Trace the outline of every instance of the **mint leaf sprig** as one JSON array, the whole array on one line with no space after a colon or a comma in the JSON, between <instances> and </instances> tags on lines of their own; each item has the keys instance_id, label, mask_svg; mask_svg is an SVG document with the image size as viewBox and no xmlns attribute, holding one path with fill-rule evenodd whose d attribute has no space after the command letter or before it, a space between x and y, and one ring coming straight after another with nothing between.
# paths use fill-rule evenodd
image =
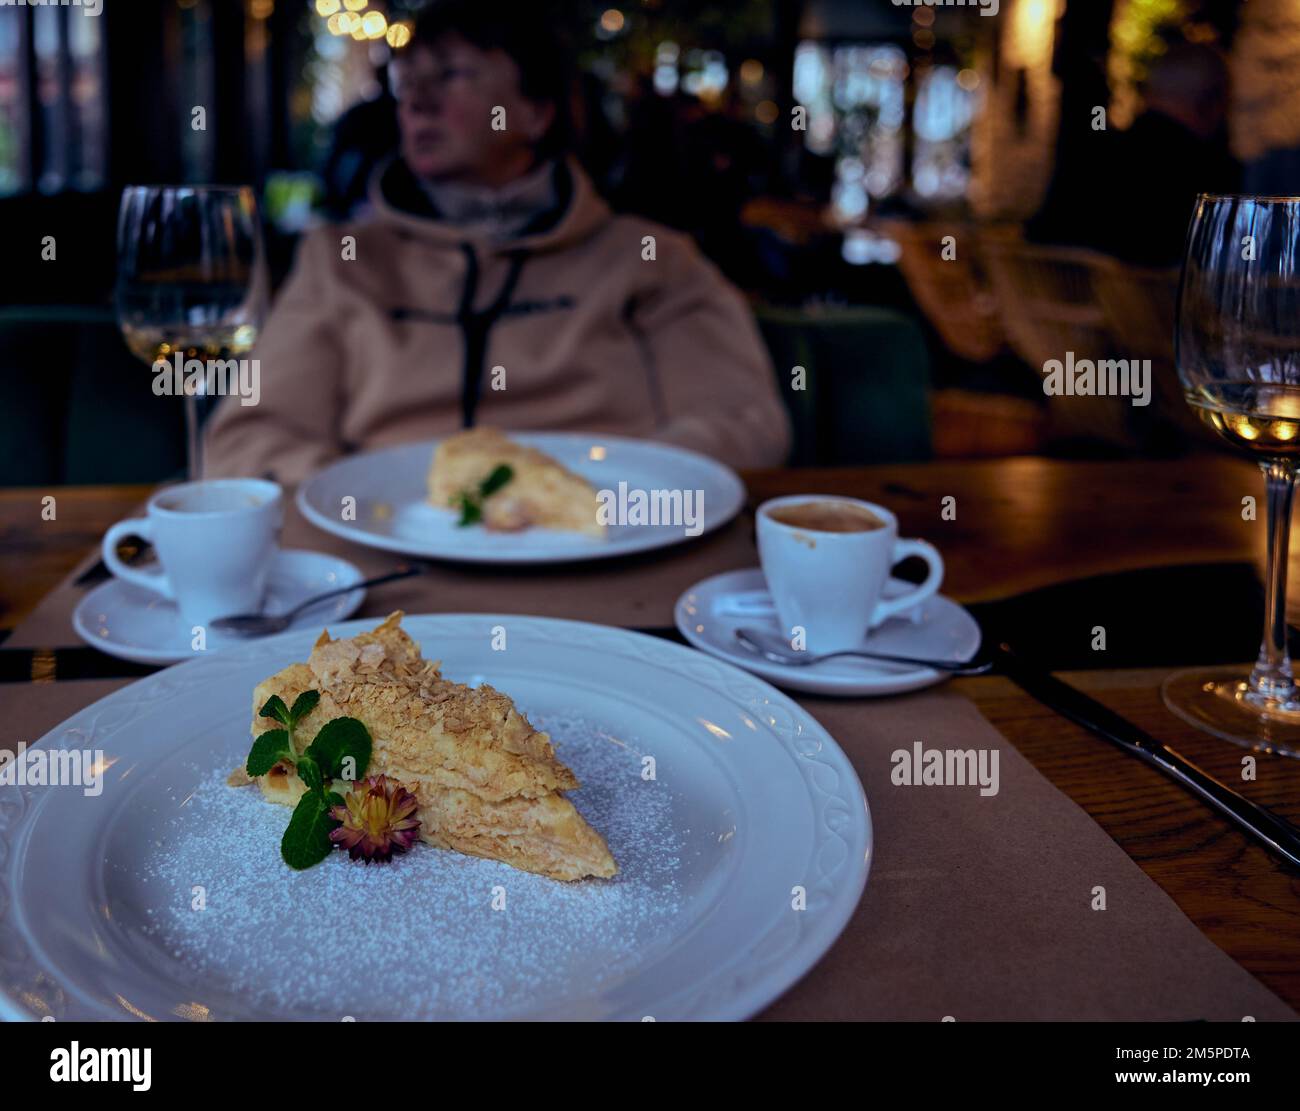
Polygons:
<instances>
[{"instance_id":1,"label":"mint leaf sprig","mask_svg":"<svg viewBox=\"0 0 1300 1111\"><path fill-rule=\"evenodd\" d=\"M455 503L460 510L461 516L457 527L465 527L482 522L483 515L483 502L510 482L514 476L513 468L507 464L498 464L479 485L477 490L464 490L456 496Z\"/></svg>"},{"instance_id":2,"label":"mint leaf sprig","mask_svg":"<svg viewBox=\"0 0 1300 1111\"><path fill-rule=\"evenodd\" d=\"M255 777L267 774L275 764L283 761L296 765L298 757L292 741L294 727L319 704L319 693L310 689L300 694L290 711L278 695L272 695L258 715L281 722L282 728L269 730L256 737L246 763L246 770L249 775Z\"/></svg>"},{"instance_id":3,"label":"mint leaf sprig","mask_svg":"<svg viewBox=\"0 0 1300 1111\"><path fill-rule=\"evenodd\" d=\"M300 870L312 867L327 857L333 846L329 834L341 823L328 814L332 807L344 805L344 799L325 785L336 780L355 781L364 775L371 759L372 740L365 726L355 718L341 717L326 722L303 752L297 752L293 734L297 725L316 708L321 697L315 689L300 694L290 709L277 694L270 697L258 714L279 722L282 727L261 733L254 741L245 765L250 777L265 775L279 762L291 764L307 789L295 808L281 843L281 856L290 867Z\"/></svg>"}]
</instances>

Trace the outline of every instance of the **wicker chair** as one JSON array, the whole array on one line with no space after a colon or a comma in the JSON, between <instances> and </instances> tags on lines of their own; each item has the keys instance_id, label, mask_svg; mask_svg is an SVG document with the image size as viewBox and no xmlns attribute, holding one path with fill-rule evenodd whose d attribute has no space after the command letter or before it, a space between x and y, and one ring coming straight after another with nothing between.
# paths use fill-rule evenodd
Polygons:
<instances>
[{"instance_id":1,"label":"wicker chair","mask_svg":"<svg viewBox=\"0 0 1300 1111\"><path fill-rule=\"evenodd\" d=\"M1094 280L1100 302L1111 332L1130 358L1150 359L1152 363L1153 398L1147 420L1169 429L1184 441L1218 444L1215 435L1196 418L1186 404L1176 371L1173 346L1179 271L1136 267L1108 257L1097 259Z\"/></svg>"},{"instance_id":2,"label":"wicker chair","mask_svg":"<svg viewBox=\"0 0 1300 1111\"><path fill-rule=\"evenodd\" d=\"M1128 357L1113 333L1099 297L1095 275L1105 257L1084 249L1042 246L1026 243L1016 231L988 228L980 234L980 245L1010 346L1032 368L1040 372L1050 360L1064 361L1068 352L1074 352L1077 358L1093 360ZM1100 441L1129 451L1139 445L1130 426L1133 408L1128 397L1048 397L1051 437L1060 441Z\"/></svg>"},{"instance_id":3,"label":"wicker chair","mask_svg":"<svg viewBox=\"0 0 1300 1111\"><path fill-rule=\"evenodd\" d=\"M910 292L948 349L959 358L975 363L988 362L1004 348L1005 339L995 300L982 268L974 228L954 224L918 223L897 220L881 222L881 231L898 243L901 251L899 265ZM943 259L943 239L951 235L958 246L955 259Z\"/></svg>"}]
</instances>

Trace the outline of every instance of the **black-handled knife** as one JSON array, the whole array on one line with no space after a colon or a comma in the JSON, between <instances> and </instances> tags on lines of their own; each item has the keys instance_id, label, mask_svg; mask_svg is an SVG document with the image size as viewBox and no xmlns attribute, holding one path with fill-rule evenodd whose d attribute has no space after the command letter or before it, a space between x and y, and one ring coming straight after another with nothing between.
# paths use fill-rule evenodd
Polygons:
<instances>
[{"instance_id":1,"label":"black-handled knife","mask_svg":"<svg viewBox=\"0 0 1300 1111\"><path fill-rule=\"evenodd\" d=\"M1141 759L1176 780L1292 866L1300 869L1300 829L1266 808L1252 802L1106 706L1017 655L1008 644L1000 643L993 652L997 670L1055 712Z\"/></svg>"}]
</instances>

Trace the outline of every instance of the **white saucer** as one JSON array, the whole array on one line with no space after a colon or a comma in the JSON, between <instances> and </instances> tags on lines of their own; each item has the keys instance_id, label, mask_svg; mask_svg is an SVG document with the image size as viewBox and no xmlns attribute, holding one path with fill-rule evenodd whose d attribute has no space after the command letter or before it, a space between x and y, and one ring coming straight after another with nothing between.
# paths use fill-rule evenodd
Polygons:
<instances>
[{"instance_id":1,"label":"white saucer","mask_svg":"<svg viewBox=\"0 0 1300 1111\"><path fill-rule=\"evenodd\" d=\"M86 643L110 655L137 662L165 665L190 659L200 654L191 648L191 631L181 618L174 603L140 587L113 578L92 590L78 605L72 617L75 630ZM340 558L312 551L282 550L275 557L268 582L265 611L269 614L283 613L315 594L363 580L357 567ZM303 612L291 622L290 629L316 628L348 618L366 598L364 588L325 601ZM207 630L206 653L213 653L237 645L248 645L249 640Z\"/></svg>"},{"instance_id":2,"label":"white saucer","mask_svg":"<svg viewBox=\"0 0 1300 1111\"><path fill-rule=\"evenodd\" d=\"M948 675L930 668L877 663L843 656L799 668L773 663L744 648L733 636L737 627L756 627L780 636L780 630L760 568L714 575L690 588L677 601L674 615L678 630L694 647L763 677L784 688L818 694L845 696L880 696L907 692L942 682ZM965 609L941 594L921 604L909 615L887 621L862 642L863 650L935 659L968 660L978 651L981 641L980 627ZM911 588L911 584L892 578L885 587L886 598Z\"/></svg>"}]
</instances>

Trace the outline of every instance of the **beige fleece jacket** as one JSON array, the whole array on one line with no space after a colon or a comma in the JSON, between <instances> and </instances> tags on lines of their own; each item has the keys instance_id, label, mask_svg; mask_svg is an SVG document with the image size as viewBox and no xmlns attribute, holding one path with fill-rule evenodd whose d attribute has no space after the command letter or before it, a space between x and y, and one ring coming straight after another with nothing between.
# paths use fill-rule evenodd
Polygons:
<instances>
[{"instance_id":1,"label":"beige fleece jacket","mask_svg":"<svg viewBox=\"0 0 1300 1111\"><path fill-rule=\"evenodd\" d=\"M375 215L357 224L314 229L303 238L296 263L252 355L260 363L261 401L249 407L226 398L206 427L206 473L211 476L268 474L292 484L343 454L452 433L471 421L511 430L583 431L643 437L685 446L740 467L779 465L789 450L789 427L768 357L744 299L684 236L640 218L613 215L576 163L556 166L557 207L518 236L500 244L444 223L401 161L380 171L371 192Z\"/></svg>"}]
</instances>

